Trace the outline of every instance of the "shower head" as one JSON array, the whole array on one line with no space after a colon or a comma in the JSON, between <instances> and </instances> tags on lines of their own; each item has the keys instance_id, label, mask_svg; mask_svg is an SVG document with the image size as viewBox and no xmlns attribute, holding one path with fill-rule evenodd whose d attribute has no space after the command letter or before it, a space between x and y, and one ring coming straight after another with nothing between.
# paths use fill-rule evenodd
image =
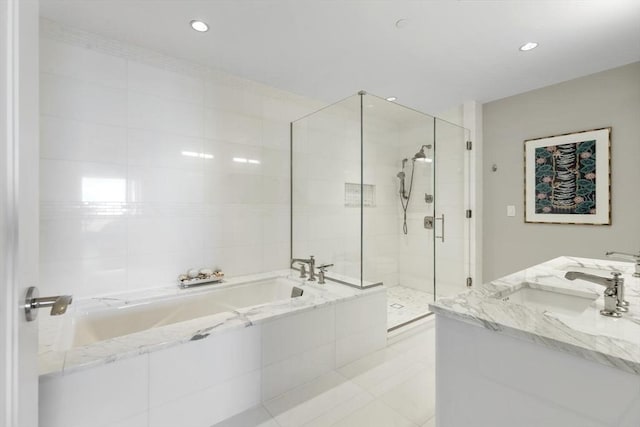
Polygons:
<instances>
[{"instance_id":1,"label":"shower head","mask_svg":"<svg viewBox=\"0 0 640 427\"><path fill-rule=\"evenodd\" d=\"M431 158L427 157L426 153L424 152L425 148L430 149L431 149L432 145L422 145L420 149L412 158L413 161L419 160L420 161L431 162Z\"/></svg>"},{"instance_id":2,"label":"shower head","mask_svg":"<svg viewBox=\"0 0 640 427\"><path fill-rule=\"evenodd\" d=\"M402 161L402 169L404 169L406 164L408 160L409 159L405 158Z\"/></svg>"}]
</instances>

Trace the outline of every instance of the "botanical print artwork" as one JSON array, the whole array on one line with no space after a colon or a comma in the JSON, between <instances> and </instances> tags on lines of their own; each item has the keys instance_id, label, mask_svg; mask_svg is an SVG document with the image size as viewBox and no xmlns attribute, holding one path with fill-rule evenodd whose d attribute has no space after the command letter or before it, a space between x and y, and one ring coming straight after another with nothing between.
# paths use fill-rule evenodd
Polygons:
<instances>
[{"instance_id":1,"label":"botanical print artwork","mask_svg":"<svg viewBox=\"0 0 640 427\"><path fill-rule=\"evenodd\" d=\"M611 225L611 127L524 140L524 197L524 217L525 223L610 225Z\"/></svg>"},{"instance_id":2,"label":"botanical print artwork","mask_svg":"<svg viewBox=\"0 0 640 427\"><path fill-rule=\"evenodd\" d=\"M535 214L567 214L596 215L596 140L587 140L579 142L535 148Z\"/></svg>"}]
</instances>

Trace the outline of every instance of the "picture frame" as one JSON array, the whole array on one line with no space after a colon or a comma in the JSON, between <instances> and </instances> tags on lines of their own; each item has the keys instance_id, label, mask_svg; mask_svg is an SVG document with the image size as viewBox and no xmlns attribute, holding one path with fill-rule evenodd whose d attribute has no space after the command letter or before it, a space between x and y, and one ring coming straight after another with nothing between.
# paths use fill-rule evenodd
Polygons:
<instances>
[{"instance_id":1,"label":"picture frame","mask_svg":"<svg viewBox=\"0 0 640 427\"><path fill-rule=\"evenodd\" d=\"M611 225L611 127L602 128L526 140L524 142L524 201L525 223Z\"/></svg>"}]
</instances>

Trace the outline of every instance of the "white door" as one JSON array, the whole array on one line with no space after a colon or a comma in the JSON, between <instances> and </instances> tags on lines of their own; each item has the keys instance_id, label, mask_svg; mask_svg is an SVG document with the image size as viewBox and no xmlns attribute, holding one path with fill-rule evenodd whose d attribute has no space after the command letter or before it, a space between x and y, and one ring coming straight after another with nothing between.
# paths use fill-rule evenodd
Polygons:
<instances>
[{"instance_id":1,"label":"white door","mask_svg":"<svg viewBox=\"0 0 640 427\"><path fill-rule=\"evenodd\" d=\"M38 423L38 413L37 322L27 322L24 313L24 300L27 288L38 283L38 70L38 3L34 0L0 0L0 194L0 317L0 427L36 427Z\"/></svg>"}]
</instances>

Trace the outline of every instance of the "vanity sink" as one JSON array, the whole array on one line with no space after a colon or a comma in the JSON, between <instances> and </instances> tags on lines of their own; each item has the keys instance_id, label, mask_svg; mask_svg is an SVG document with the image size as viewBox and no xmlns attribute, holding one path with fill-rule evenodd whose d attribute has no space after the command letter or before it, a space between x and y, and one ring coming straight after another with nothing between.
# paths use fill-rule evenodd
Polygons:
<instances>
[{"instance_id":1,"label":"vanity sink","mask_svg":"<svg viewBox=\"0 0 640 427\"><path fill-rule=\"evenodd\" d=\"M533 288L530 284L526 284L521 287L513 291L506 294L502 294L496 297L505 302L523 305L535 309L548 311L560 314L576 316L582 313L597 299L599 295L595 293L575 291L569 291L560 288L542 287L537 286Z\"/></svg>"}]
</instances>

